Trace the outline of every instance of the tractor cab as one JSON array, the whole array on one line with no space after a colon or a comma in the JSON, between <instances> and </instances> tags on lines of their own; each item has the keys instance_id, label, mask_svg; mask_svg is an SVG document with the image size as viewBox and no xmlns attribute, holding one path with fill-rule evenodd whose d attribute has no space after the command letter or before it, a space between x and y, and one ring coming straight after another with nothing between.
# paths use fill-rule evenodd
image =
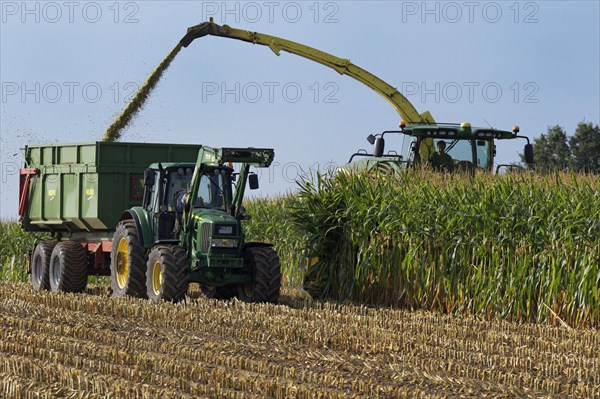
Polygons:
<instances>
[{"instance_id":1,"label":"tractor cab","mask_svg":"<svg viewBox=\"0 0 600 399\"><path fill-rule=\"evenodd\" d=\"M233 167L227 164L203 164L199 167L196 187L193 186L196 163L154 163L146 170L144 177L144 194L142 206L148 214L154 225L154 241L172 240L177 239L182 227L182 218L186 210L189 217L208 219L214 218L227 219L236 224L233 188L233 184L239 174L235 173ZM258 188L257 176L253 174L248 174L249 185L252 190Z\"/></svg>"},{"instance_id":2,"label":"tractor cab","mask_svg":"<svg viewBox=\"0 0 600 399\"><path fill-rule=\"evenodd\" d=\"M455 124L417 124L408 126L402 122L398 131L385 131L376 135L369 135L366 140L373 145L373 152L369 154L364 149L352 155L346 169L364 169L383 168L397 170L419 165L428 165L435 170L449 172L472 172L476 170L493 171L494 161L496 153L496 140L507 140L519 138L527 140L524 150L526 163L530 164L534 163L533 154L533 149L527 137L518 135L519 127L515 126L512 131L507 131L489 128L472 128L469 123ZM403 142L400 154L391 151L384 155L385 147L385 137L389 134L403 134Z\"/></svg>"},{"instance_id":3,"label":"tractor cab","mask_svg":"<svg viewBox=\"0 0 600 399\"><path fill-rule=\"evenodd\" d=\"M185 203L191 194L195 163L154 163L146 170L144 176L144 195L142 206L149 216L153 223L154 241L171 240L176 239L181 229ZM192 210L201 209L200 213L211 210L224 213L230 213L232 206L232 178L233 168L229 166L203 167L198 178L198 189L194 198L189 200Z\"/></svg>"},{"instance_id":4,"label":"tractor cab","mask_svg":"<svg viewBox=\"0 0 600 399\"><path fill-rule=\"evenodd\" d=\"M161 211L182 213L185 198L190 192L195 163L171 163L169 164L152 164L145 172L145 187L143 205L145 209L157 212ZM199 176L199 182L198 191L195 199L192 203L194 208L218 209L227 212L231 211L233 168L229 166L220 166L222 167L205 168Z\"/></svg>"}]
</instances>

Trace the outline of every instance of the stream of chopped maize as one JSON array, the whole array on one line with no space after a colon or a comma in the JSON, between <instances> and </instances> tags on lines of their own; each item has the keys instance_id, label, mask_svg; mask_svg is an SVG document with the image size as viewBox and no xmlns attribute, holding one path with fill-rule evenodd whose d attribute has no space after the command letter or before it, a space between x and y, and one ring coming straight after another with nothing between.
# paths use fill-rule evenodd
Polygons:
<instances>
[{"instance_id":1,"label":"stream of chopped maize","mask_svg":"<svg viewBox=\"0 0 600 399\"><path fill-rule=\"evenodd\" d=\"M124 130L135 116L143 107L149 96L160 80L164 72L170 65L173 60L182 48L181 44L178 43L171 51L159 64L142 85L123 111L117 117L107 129L102 140L110 142L119 140Z\"/></svg>"}]
</instances>

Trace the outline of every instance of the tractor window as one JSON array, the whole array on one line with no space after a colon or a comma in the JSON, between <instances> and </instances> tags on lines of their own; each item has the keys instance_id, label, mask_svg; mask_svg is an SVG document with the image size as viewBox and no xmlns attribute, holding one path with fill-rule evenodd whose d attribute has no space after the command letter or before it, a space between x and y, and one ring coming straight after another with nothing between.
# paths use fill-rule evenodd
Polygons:
<instances>
[{"instance_id":1,"label":"tractor window","mask_svg":"<svg viewBox=\"0 0 600 399\"><path fill-rule=\"evenodd\" d=\"M173 211L175 208L178 212L182 212L183 202L183 196L190 188L193 170L190 168L180 168L176 169L172 169L168 171L168 182L166 186L166 200L169 211Z\"/></svg>"},{"instance_id":2,"label":"tractor window","mask_svg":"<svg viewBox=\"0 0 600 399\"><path fill-rule=\"evenodd\" d=\"M476 145L477 167L484 168L488 168L489 161L491 160L490 156L491 152L490 148L492 143L487 140L477 140Z\"/></svg>"},{"instance_id":3,"label":"tractor window","mask_svg":"<svg viewBox=\"0 0 600 399\"><path fill-rule=\"evenodd\" d=\"M187 169L188 173L182 172L184 173L171 173L170 175L169 184L167 189L168 199L172 196L177 192L182 190L185 191L189 190L191 182L192 174L191 169Z\"/></svg>"},{"instance_id":4,"label":"tractor window","mask_svg":"<svg viewBox=\"0 0 600 399\"><path fill-rule=\"evenodd\" d=\"M417 137L411 136L404 136L401 154L404 160L408 160L410 162L414 162L415 160L415 151L413 151L414 146L416 145Z\"/></svg>"},{"instance_id":5,"label":"tractor window","mask_svg":"<svg viewBox=\"0 0 600 399\"><path fill-rule=\"evenodd\" d=\"M435 139L435 147L437 151L438 146L438 142L442 141L446 141L446 152L452 157L455 162L460 161L465 161L472 162L472 149L470 140L444 139Z\"/></svg>"},{"instance_id":6,"label":"tractor window","mask_svg":"<svg viewBox=\"0 0 600 399\"><path fill-rule=\"evenodd\" d=\"M224 182L223 175L206 174L201 176L198 192L198 196L195 205L196 207L217 208L225 209L226 200L225 202Z\"/></svg>"}]
</instances>

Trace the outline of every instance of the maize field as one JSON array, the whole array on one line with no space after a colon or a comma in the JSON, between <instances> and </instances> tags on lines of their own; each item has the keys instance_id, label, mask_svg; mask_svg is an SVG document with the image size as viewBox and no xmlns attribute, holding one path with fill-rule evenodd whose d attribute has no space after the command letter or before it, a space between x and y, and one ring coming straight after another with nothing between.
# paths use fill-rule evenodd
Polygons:
<instances>
[{"instance_id":1,"label":"maize field","mask_svg":"<svg viewBox=\"0 0 600 399\"><path fill-rule=\"evenodd\" d=\"M404 175L342 174L301 183L298 193L281 198L252 200L246 204L251 218L246 225L247 238L272 241L280 255L285 287L278 305L204 299L195 286L182 304L157 303L131 298L112 298L108 285L91 285L84 295L34 291L26 281L25 254L42 236L27 235L13 222L0 222L0 352L0 398L427 398L463 397L468 398L600 398L600 269L600 177L564 173L542 176L527 173L502 176L443 176L425 171L410 171ZM311 300L298 290L303 285L322 301Z\"/></svg>"},{"instance_id":2,"label":"maize field","mask_svg":"<svg viewBox=\"0 0 600 399\"><path fill-rule=\"evenodd\" d=\"M314 296L374 305L478 315L517 321L563 323L573 326L600 326L600 176L563 173L544 175L521 173L496 176L487 174L465 175L457 174L445 175L424 170L413 170L403 174L356 174L338 173L332 177L320 177L301 183L298 193L276 199L259 199L246 205L253 219L246 226L249 237L274 242L284 267L284 281L300 287L308 259L312 263L306 272L305 287Z\"/></svg>"},{"instance_id":3,"label":"maize field","mask_svg":"<svg viewBox=\"0 0 600 399\"><path fill-rule=\"evenodd\" d=\"M486 320L470 316L454 316L431 312L369 307L301 299L294 290L284 290L280 305L260 304L204 299L192 291L185 304L155 303L133 298L111 298L108 287L93 286L83 295L33 291L27 283L0 283L0 396L7 398L348 398L358 397L389 398L497 397L550 398L600 398L600 334L594 330Z\"/></svg>"}]
</instances>

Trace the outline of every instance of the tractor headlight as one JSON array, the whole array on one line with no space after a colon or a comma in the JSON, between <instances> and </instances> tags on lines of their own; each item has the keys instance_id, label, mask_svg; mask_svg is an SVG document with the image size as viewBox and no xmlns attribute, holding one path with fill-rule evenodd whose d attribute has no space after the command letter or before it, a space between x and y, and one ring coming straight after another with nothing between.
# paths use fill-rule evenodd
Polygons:
<instances>
[{"instance_id":1,"label":"tractor headlight","mask_svg":"<svg viewBox=\"0 0 600 399\"><path fill-rule=\"evenodd\" d=\"M229 239L213 238L212 241L212 247L231 248L236 248L238 243L237 239Z\"/></svg>"}]
</instances>

